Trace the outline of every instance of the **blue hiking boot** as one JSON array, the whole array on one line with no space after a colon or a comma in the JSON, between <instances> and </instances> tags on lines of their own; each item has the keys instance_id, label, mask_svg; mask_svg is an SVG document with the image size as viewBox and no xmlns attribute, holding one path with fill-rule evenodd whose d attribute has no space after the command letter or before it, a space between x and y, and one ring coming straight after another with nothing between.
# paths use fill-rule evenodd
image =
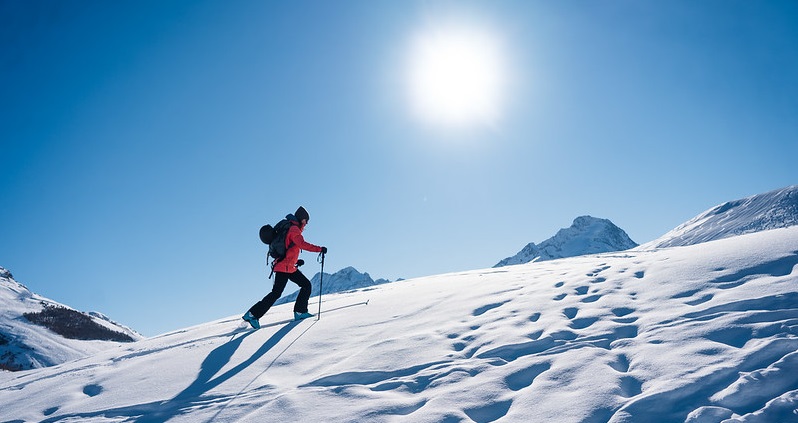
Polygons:
<instances>
[{"instance_id":1,"label":"blue hiking boot","mask_svg":"<svg viewBox=\"0 0 798 423\"><path fill-rule=\"evenodd\" d=\"M314 315L307 312L302 313L298 312L294 312L294 317L295 321L297 321L305 319L312 317L314 317Z\"/></svg>"},{"instance_id":2,"label":"blue hiking boot","mask_svg":"<svg viewBox=\"0 0 798 423\"><path fill-rule=\"evenodd\" d=\"M260 327L259 320L257 319L248 311L243 317L242 315L242 319L246 321L251 325L253 329L259 329Z\"/></svg>"}]
</instances>

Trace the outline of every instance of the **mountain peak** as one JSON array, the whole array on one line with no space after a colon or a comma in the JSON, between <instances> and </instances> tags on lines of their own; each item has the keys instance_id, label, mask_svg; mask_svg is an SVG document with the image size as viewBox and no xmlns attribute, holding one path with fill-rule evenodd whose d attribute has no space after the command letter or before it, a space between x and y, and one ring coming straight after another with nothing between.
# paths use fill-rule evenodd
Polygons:
<instances>
[{"instance_id":1,"label":"mountain peak","mask_svg":"<svg viewBox=\"0 0 798 423\"><path fill-rule=\"evenodd\" d=\"M615 225L610 220L586 215L575 218L571 226L567 228L560 229L554 236L539 244L529 243L517 255L503 259L493 267L499 267L536 261L549 260L588 254L595 254L629 249L638 246L624 231Z\"/></svg>"}]
</instances>

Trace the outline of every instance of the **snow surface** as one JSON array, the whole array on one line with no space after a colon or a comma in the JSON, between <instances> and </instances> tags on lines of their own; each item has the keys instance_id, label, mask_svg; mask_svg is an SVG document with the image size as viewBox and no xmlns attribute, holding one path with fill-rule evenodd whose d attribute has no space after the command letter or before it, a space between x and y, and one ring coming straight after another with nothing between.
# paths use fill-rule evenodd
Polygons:
<instances>
[{"instance_id":1,"label":"snow surface","mask_svg":"<svg viewBox=\"0 0 798 423\"><path fill-rule=\"evenodd\" d=\"M321 319L290 322L291 304L276 306L261 320L263 329L248 331L238 315L125 345L55 367L0 375L0 421L27 422L261 422L268 421L383 422L402 421L425 422L797 422L798 413L798 226L745 235L693 246L603 254L425 277L386 284L359 291L325 296Z\"/></svg>"}]
</instances>

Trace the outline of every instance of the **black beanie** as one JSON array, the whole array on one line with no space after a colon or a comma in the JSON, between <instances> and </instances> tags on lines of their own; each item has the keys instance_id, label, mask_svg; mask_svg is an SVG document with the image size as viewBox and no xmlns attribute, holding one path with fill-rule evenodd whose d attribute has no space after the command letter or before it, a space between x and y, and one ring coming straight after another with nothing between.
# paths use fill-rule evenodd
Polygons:
<instances>
[{"instance_id":1,"label":"black beanie","mask_svg":"<svg viewBox=\"0 0 798 423\"><path fill-rule=\"evenodd\" d=\"M301 206L299 206L299 207L294 214L294 215L300 222L303 218L309 221L309 215L305 208Z\"/></svg>"}]
</instances>

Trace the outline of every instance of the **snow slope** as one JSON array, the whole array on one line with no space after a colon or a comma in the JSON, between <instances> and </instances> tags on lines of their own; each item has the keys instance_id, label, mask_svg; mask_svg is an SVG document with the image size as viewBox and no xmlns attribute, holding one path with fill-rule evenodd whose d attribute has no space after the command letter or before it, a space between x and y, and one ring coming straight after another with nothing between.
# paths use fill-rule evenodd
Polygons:
<instances>
[{"instance_id":1,"label":"snow slope","mask_svg":"<svg viewBox=\"0 0 798 423\"><path fill-rule=\"evenodd\" d=\"M690 245L729 237L743 234L798 225L798 184L757 195L729 202L714 207L686 222L659 238L640 246L639 249L647 249Z\"/></svg>"},{"instance_id":2,"label":"snow slope","mask_svg":"<svg viewBox=\"0 0 798 423\"><path fill-rule=\"evenodd\" d=\"M274 307L261 321L264 327L257 331L246 330L238 315L118 347L64 365L15 373L0 373L0 421L29 422L262 422L266 421L385 422L723 422L798 422L798 226L745 235L693 246L593 255L427 277L380 285L366 290L325 296L323 318L290 323L291 304Z\"/></svg>"},{"instance_id":3,"label":"snow slope","mask_svg":"<svg viewBox=\"0 0 798 423\"><path fill-rule=\"evenodd\" d=\"M497 263L494 267L499 267L527 263L533 261L542 261L583 255L626 250L637 246L622 229L613 224L610 220L586 216L580 216L575 219L570 227L561 229L552 237L538 244L530 243L514 256L506 258Z\"/></svg>"},{"instance_id":4,"label":"snow slope","mask_svg":"<svg viewBox=\"0 0 798 423\"><path fill-rule=\"evenodd\" d=\"M99 329L106 329L108 333L117 333L133 340L141 340L142 336L129 328L119 325L100 313L82 314L69 307L31 292L23 285L16 281L8 270L0 267L0 369L9 370L19 370L50 366L77 359L110 348L116 347L120 342L98 339L96 335ZM60 335L45 327L33 323L23 314L40 312L46 307L68 312L56 314L56 322L61 326L67 326L84 339L70 339ZM67 321L80 316L79 320Z\"/></svg>"}]
</instances>

